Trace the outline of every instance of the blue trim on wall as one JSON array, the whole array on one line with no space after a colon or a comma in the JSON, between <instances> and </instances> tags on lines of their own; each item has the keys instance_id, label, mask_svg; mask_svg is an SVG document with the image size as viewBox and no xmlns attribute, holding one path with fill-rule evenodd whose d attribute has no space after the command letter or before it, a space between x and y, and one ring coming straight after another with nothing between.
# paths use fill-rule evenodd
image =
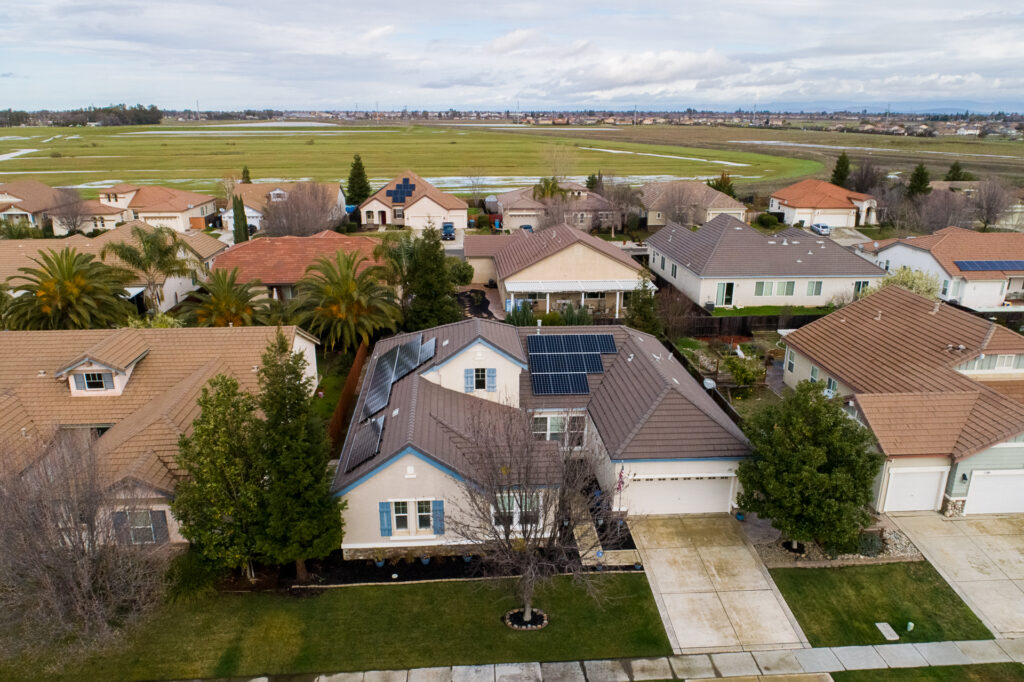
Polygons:
<instances>
[{"instance_id":1,"label":"blue trim on wall","mask_svg":"<svg viewBox=\"0 0 1024 682\"><path fill-rule=\"evenodd\" d=\"M476 343L480 343L502 356L522 369L527 369L528 367L525 363L513 357L503 350L498 348L481 337L476 337L474 340L468 343L463 347L440 363L436 364L423 374L439 369L460 355Z\"/></svg>"},{"instance_id":2,"label":"blue trim on wall","mask_svg":"<svg viewBox=\"0 0 1024 682\"><path fill-rule=\"evenodd\" d=\"M407 455L412 455L437 469L456 480L460 482L464 480L463 476L432 458L411 447L407 447L392 457L382 462L377 466L346 486L335 494L335 497L343 496L384 470L398 459Z\"/></svg>"}]
</instances>

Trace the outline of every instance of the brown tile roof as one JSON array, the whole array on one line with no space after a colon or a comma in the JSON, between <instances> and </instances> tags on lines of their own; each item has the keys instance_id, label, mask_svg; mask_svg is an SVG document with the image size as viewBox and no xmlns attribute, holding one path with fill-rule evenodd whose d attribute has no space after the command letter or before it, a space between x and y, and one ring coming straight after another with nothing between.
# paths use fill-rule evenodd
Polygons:
<instances>
[{"instance_id":1,"label":"brown tile roof","mask_svg":"<svg viewBox=\"0 0 1024 682\"><path fill-rule=\"evenodd\" d=\"M233 195L241 197L245 206L262 213L269 201L269 194L277 189L290 193L297 185L310 183L288 182L281 183L239 183L234 186ZM320 182L316 184L329 190L329 195L333 197L337 195L339 189L337 184L333 183ZM336 204L332 199L331 206Z\"/></svg>"},{"instance_id":2,"label":"brown tile roof","mask_svg":"<svg viewBox=\"0 0 1024 682\"><path fill-rule=\"evenodd\" d=\"M389 206L409 207L424 197L428 197L443 208L450 210L468 209L468 205L460 198L443 192L416 174L411 171L406 171L395 178L364 201L360 206L361 208L371 201L376 200ZM387 193L406 180L415 186L414 192L403 202L395 204Z\"/></svg>"},{"instance_id":3,"label":"brown tile roof","mask_svg":"<svg viewBox=\"0 0 1024 682\"><path fill-rule=\"evenodd\" d=\"M979 260L1024 260L1024 234L1018 233L982 232L951 226L924 237L907 237L879 242L867 242L857 245L864 250L873 253L883 252L897 243L929 252L949 275L962 277L967 280L990 280L1023 275L1024 270L962 271L954 261Z\"/></svg>"},{"instance_id":4,"label":"brown tile roof","mask_svg":"<svg viewBox=\"0 0 1024 682\"><path fill-rule=\"evenodd\" d=\"M230 247L215 259L213 268L228 270L238 268L240 281L258 280L265 285L292 285L304 276L308 268L322 256L333 257L339 250L347 253L358 252L366 258L359 271L375 263L372 251L381 241L368 237L350 236L328 231L324 231L307 237L288 236L282 237L260 237Z\"/></svg>"},{"instance_id":5,"label":"brown tile roof","mask_svg":"<svg viewBox=\"0 0 1024 682\"><path fill-rule=\"evenodd\" d=\"M885 454L951 454L958 460L1024 431L1024 405L955 370L957 366L983 353L1024 353L1024 337L971 314L925 298L891 285L785 336L786 343L853 390L869 422ZM934 453L937 439L947 443L952 438L933 416L921 417L929 408L929 399L937 410L940 406L947 421L961 424L952 449ZM902 428L892 425L893 419L902 419ZM929 428L918 426L923 418ZM935 431L935 435L923 435L925 431Z\"/></svg>"},{"instance_id":6,"label":"brown tile roof","mask_svg":"<svg viewBox=\"0 0 1024 682\"><path fill-rule=\"evenodd\" d=\"M464 238L465 257L494 257L497 274L501 278L506 278L574 244L583 244L639 272L642 267L620 248L606 241L562 223L536 232L519 231L512 235L471 235Z\"/></svg>"},{"instance_id":7,"label":"brown tile roof","mask_svg":"<svg viewBox=\"0 0 1024 682\"><path fill-rule=\"evenodd\" d=\"M77 366L86 362L91 362L105 366L120 373L125 373L128 368L140 360L149 352L149 348L143 335L136 329L121 329L115 333L107 336L86 350L66 365L56 371L56 376L61 376Z\"/></svg>"},{"instance_id":8,"label":"brown tile roof","mask_svg":"<svg viewBox=\"0 0 1024 682\"><path fill-rule=\"evenodd\" d=\"M179 234L180 237L200 259L205 261L226 249L229 246L215 237L202 231L194 230L187 231L189 232Z\"/></svg>"},{"instance_id":9,"label":"brown tile roof","mask_svg":"<svg viewBox=\"0 0 1024 682\"><path fill-rule=\"evenodd\" d=\"M35 180L22 180L0 184L0 194L7 194L16 197L20 200L9 205L17 206L28 213L34 214L54 209L67 203L67 199L58 189Z\"/></svg>"},{"instance_id":10,"label":"brown tile roof","mask_svg":"<svg viewBox=\"0 0 1024 682\"><path fill-rule=\"evenodd\" d=\"M643 185L641 189L641 199L644 207L648 210L663 210L669 206L676 195L684 197L692 204L705 209L722 209L745 210L745 205L726 194L710 187L705 183L697 181L678 180L667 182L656 182Z\"/></svg>"},{"instance_id":11,"label":"brown tile roof","mask_svg":"<svg viewBox=\"0 0 1024 682\"><path fill-rule=\"evenodd\" d=\"M101 195L109 193L124 193L135 192L129 204L129 208L139 211L150 212L181 212L200 205L216 201L214 196L173 188L147 185L143 186L127 185L117 185L109 188L102 188L98 191Z\"/></svg>"},{"instance_id":12,"label":"brown tile roof","mask_svg":"<svg viewBox=\"0 0 1024 682\"><path fill-rule=\"evenodd\" d=\"M577 192L582 193L586 196L581 197L567 196L566 211L607 211L612 210L612 205L607 199L577 183L569 182L560 182L558 186L570 193ZM504 210L545 210L545 204L533 198L533 187L515 189L498 195L496 198Z\"/></svg>"},{"instance_id":13,"label":"brown tile roof","mask_svg":"<svg viewBox=\"0 0 1024 682\"><path fill-rule=\"evenodd\" d=\"M100 202L98 199L87 199L83 201L83 214L91 216L98 216L117 215L122 213L124 209Z\"/></svg>"},{"instance_id":14,"label":"brown tile roof","mask_svg":"<svg viewBox=\"0 0 1024 682\"><path fill-rule=\"evenodd\" d=\"M195 401L206 380L221 372L237 379L244 390L256 391L258 378L252 368L260 364L262 354L276 332L276 327L242 327L238 328L205 328L8 332L0 335L0 396L0 441L22 438L22 428L28 433L47 433L55 426L113 426L96 441L103 474L109 484L131 477L156 490L171 493L176 480L177 438L189 432L198 408ZM55 373L83 356L100 356L110 365L124 365L141 349L149 349L136 363L122 395L72 397L67 378L58 378ZM281 328L290 343L298 332L296 327ZM0 461L0 470L13 465L6 458Z\"/></svg>"},{"instance_id":15,"label":"brown tile roof","mask_svg":"<svg viewBox=\"0 0 1024 682\"><path fill-rule=\"evenodd\" d=\"M829 239L791 228L771 236L765 235L732 216L721 214L694 231L671 222L648 238L648 245L699 276L707 277L883 277L885 271Z\"/></svg>"},{"instance_id":16,"label":"brown tile roof","mask_svg":"<svg viewBox=\"0 0 1024 682\"><path fill-rule=\"evenodd\" d=\"M772 197L777 199L782 204L796 208L812 208L827 209L831 208L846 209L852 209L856 208L853 201L866 201L874 198L870 195L851 191L824 181L813 179L806 179L772 193Z\"/></svg>"}]
</instances>

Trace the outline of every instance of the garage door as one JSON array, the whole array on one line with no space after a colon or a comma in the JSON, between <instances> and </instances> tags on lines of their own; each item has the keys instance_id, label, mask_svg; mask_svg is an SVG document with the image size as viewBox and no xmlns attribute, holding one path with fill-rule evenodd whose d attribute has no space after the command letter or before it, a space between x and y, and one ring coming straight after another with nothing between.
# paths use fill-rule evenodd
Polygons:
<instances>
[{"instance_id":1,"label":"garage door","mask_svg":"<svg viewBox=\"0 0 1024 682\"><path fill-rule=\"evenodd\" d=\"M976 470L972 472L964 514L1005 513L1024 513L1024 470L1000 470L982 471Z\"/></svg>"},{"instance_id":2,"label":"garage door","mask_svg":"<svg viewBox=\"0 0 1024 682\"><path fill-rule=\"evenodd\" d=\"M948 469L889 469L889 482L883 511L890 512L905 511L939 510Z\"/></svg>"},{"instance_id":3,"label":"garage door","mask_svg":"<svg viewBox=\"0 0 1024 682\"><path fill-rule=\"evenodd\" d=\"M628 513L634 515L680 514L695 513L727 513L731 511L732 493L735 476L720 477L648 479L632 479L627 487L629 502Z\"/></svg>"}]
</instances>

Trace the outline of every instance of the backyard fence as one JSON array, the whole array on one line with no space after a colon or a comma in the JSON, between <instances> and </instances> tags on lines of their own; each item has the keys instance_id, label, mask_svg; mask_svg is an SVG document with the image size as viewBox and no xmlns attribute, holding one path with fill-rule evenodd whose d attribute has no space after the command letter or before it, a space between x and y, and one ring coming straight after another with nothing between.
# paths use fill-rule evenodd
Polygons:
<instances>
[{"instance_id":1,"label":"backyard fence","mask_svg":"<svg viewBox=\"0 0 1024 682\"><path fill-rule=\"evenodd\" d=\"M694 337L745 337L752 336L754 332L773 331L780 329L797 329L826 315L824 314L736 316L687 316L683 322L680 335Z\"/></svg>"},{"instance_id":2,"label":"backyard fence","mask_svg":"<svg viewBox=\"0 0 1024 682\"><path fill-rule=\"evenodd\" d=\"M347 422L347 417L356 395L356 391L359 385L361 375L368 353L368 347L367 343L362 343L357 350L352 366L347 377L337 404L328 426L328 435L330 439L333 454L339 452L342 444L342 438Z\"/></svg>"}]
</instances>

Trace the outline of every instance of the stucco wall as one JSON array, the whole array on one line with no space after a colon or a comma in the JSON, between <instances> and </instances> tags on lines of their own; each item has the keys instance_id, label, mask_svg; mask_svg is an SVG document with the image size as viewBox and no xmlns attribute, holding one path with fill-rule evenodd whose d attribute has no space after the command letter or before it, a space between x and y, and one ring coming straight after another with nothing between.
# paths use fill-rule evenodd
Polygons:
<instances>
[{"instance_id":1,"label":"stucco wall","mask_svg":"<svg viewBox=\"0 0 1024 682\"><path fill-rule=\"evenodd\" d=\"M784 356L784 383L794 389L799 382L810 379L811 367L815 365L809 358L795 349L792 349L794 356L794 369L791 373L788 367L787 356ZM837 396L848 396L853 394L853 390L833 376L837 383ZM825 388L827 377L831 376L824 368L818 365L819 371L818 382Z\"/></svg>"},{"instance_id":2,"label":"stucco wall","mask_svg":"<svg viewBox=\"0 0 1024 682\"><path fill-rule=\"evenodd\" d=\"M444 222L452 222L456 230L465 230L467 226L468 214L467 209L448 210L442 207L427 197L423 197L405 209L405 225L416 231L424 230L432 222L434 228L440 231Z\"/></svg>"},{"instance_id":3,"label":"stucco wall","mask_svg":"<svg viewBox=\"0 0 1024 682\"><path fill-rule=\"evenodd\" d=\"M497 281L497 277L495 265L493 258L486 257L484 258L467 258L466 262L473 267L474 273L472 283L485 284L492 279Z\"/></svg>"},{"instance_id":4,"label":"stucco wall","mask_svg":"<svg viewBox=\"0 0 1024 682\"><path fill-rule=\"evenodd\" d=\"M639 274L638 270L629 267L585 245L576 243L522 270L507 278L507 282L601 280L608 279L626 279L635 282Z\"/></svg>"},{"instance_id":5,"label":"stucco wall","mask_svg":"<svg viewBox=\"0 0 1024 682\"><path fill-rule=\"evenodd\" d=\"M422 374L423 378L450 390L464 393L465 385L464 373L466 369L485 368L496 368L496 391L491 392L481 389L472 391L472 396L515 406L519 406L519 383L521 367L502 354L489 347L481 341L477 341L439 365Z\"/></svg>"},{"instance_id":6,"label":"stucco wall","mask_svg":"<svg viewBox=\"0 0 1024 682\"><path fill-rule=\"evenodd\" d=\"M296 331L292 346L292 352L301 352L307 363L304 374L311 379L313 391L315 390L318 376L318 370L316 356L316 344L312 341Z\"/></svg>"}]
</instances>

